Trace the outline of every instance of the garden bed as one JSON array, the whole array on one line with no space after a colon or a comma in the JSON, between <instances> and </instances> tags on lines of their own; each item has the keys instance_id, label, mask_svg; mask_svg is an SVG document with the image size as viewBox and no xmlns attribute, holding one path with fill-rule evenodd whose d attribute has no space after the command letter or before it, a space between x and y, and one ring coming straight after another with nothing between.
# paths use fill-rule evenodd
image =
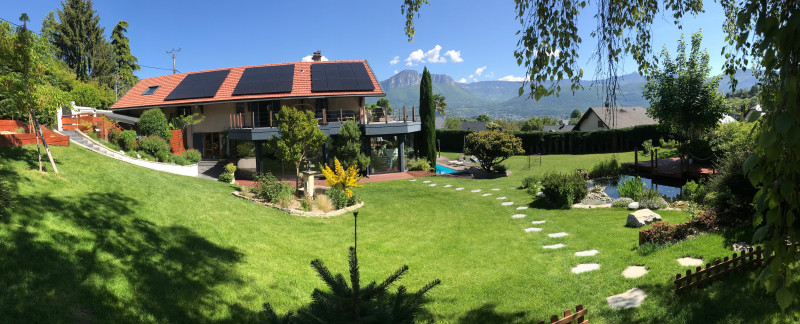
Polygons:
<instances>
[{"instance_id":1,"label":"garden bed","mask_svg":"<svg viewBox=\"0 0 800 324\"><path fill-rule=\"evenodd\" d=\"M260 199L246 196L239 191L235 191L231 193L237 197L245 199L259 204L277 209L290 214L308 217L318 217L323 218L337 216L357 209L365 205L363 201L351 206L330 212L322 212L306 211L290 208L282 207L276 204L270 203ZM292 205L299 205L299 203L295 200Z\"/></svg>"}]
</instances>

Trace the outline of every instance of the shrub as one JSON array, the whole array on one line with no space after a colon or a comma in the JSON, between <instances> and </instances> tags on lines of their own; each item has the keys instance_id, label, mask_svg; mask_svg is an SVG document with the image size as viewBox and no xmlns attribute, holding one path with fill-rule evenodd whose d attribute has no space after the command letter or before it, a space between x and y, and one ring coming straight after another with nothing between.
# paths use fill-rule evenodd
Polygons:
<instances>
[{"instance_id":1,"label":"shrub","mask_svg":"<svg viewBox=\"0 0 800 324\"><path fill-rule=\"evenodd\" d=\"M218 178L218 181L228 183L232 182L234 179L234 178L233 174L224 172L220 174Z\"/></svg>"},{"instance_id":2,"label":"shrub","mask_svg":"<svg viewBox=\"0 0 800 324\"><path fill-rule=\"evenodd\" d=\"M667 244L686 238L683 235L686 231L679 231L678 227L684 224L672 225L667 222L658 222L653 224L651 228L640 231L642 243Z\"/></svg>"},{"instance_id":3,"label":"shrub","mask_svg":"<svg viewBox=\"0 0 800 324\"><path fill-rule=\"evenodd\" d=\"M26 133L24 127L19 127L15 129L15 133L18 134L22 134Z\"/></svg>"},{"instance_id":4,"label":"shrub","mask_svg":"<svg viewBox=\"0 0 800 324\"><path fill-rule=\"evenodd\" d=\"M495 172L503 174L506 174L507 170L507 168L505 165L501 164L498 164L493 167L493 168Z\"/></svg>"},{"instance_id":5,"label":"shrub","mask_svg":"<svg viewBox=\"0 0 800 324\"><path fill-rule=\"evenodd\" d=\"M589 173L590 178L594 179L599 178L607 178L619 176L621 168L615 156L610 159L611 160L602 161L597 164L595 164Z\"/></svg>"},{"instance_id":6,"label":"shrub","mask_svg":"<svg viewBox=\"0 0 800 324\"><path fill-rule=\"evenodd\" d=\"M99 141L100 139L98 135L94 132L88 132L86 135L96 141Z\"/></svg>"},{"instance_id":7,"label":"shrub","mask_svg":"<svg viewBox=\"0 0 800 324\"><path fill-rule=\"evenodd\" d=\"M509 133L490 131L481 131L468 134L465 138L465 154L474 155L480 162L481 167L486 171L490 171L492 167L504 161L510 157L517 154L523 154L522 143L521 139Z\"/></svg>"},{"instance_id":8,"label":"shrub","mask_svg":"<svg viewBox=\"0 0 800 324\"><path fill-rule=\"evenodd\" d=\"M361 187L358 183L358 179L362 178L358 175L358 171L356 163L352 164L345 170L337 158L335 158L334 163L335 170L333 170L327 165L321 170L326 179L327 184L332 188L343 190L349 199L353 193L350 188Z\"/></svg>"},{"instance_id":9,"label":"shrub","mask_svg":"<svg viewBox=\"0 0 800 324\"><path fill-rule=\"evenodd\" d=\"M225 165L224 169L226 173L234 174L235 173L237 169L236 165L232 163L229 163Z\"/></svg>"},{"instance_id":10,"label":"shrub","mask_svg":"<svg viewBox=\"0 0 800 324\"><path fill-rule=\"evenodd\" d=\"M321 194L320 195L316 195L314 202L314 204L315 208L323 212L329 212L335 210L335 207L331 200L327 195Z\"/></svg>"},{"instance_id":11,"label":"shrub","mask_svg":"<svg viewBox=\"0 0 800 324\"><path fill-rule=\"evenodd\" d=\"M119 129L115 128L111 128L111 129L108 134L108 140L109 142L114 144L119 145L119 136L121 132Z\"/></svg>"},{"instance_id":12,"label":"shrub","mask_svg":"<svg viewBox=\"0 0 800 324\"><path fill-rule=\"evenodd\" d=\"M167 140L171 139L172 135L167 119L161 110L157 108L153 108L143 112L137 124L141 134L146 136L155 135L159 136L163 139Z\"/></svg>"},{"instance_id":13,"label":"shrub","mask_svg":"<svg viewBox=\"0 0 800 324\"><path fill-rule=\"evenodd\" d=\"M708 205L717 211L720 222L724 226L734 226L748 223L752 221L752 216L755 212L752 202L757 190L744 175L743 170L743 164L745 160L750 153L746 151L735 151L727 154L720 159L718 171L716 175L712 176L708 184L708 188L709 194L707 198Z\"/></svg>"},{"instance_id":14,"label":"shrub","mask_svg":"<svg viewBox=\"0 0 800 324\"><path fill-rule=\"evenodd\" d=\"M668 203L666 201L663 197L648 197L642 199L639 203L641 208L645 208L653 210L662 209L669 207Z\"/></svg>"},{"instance_id":15,"label":"shrub","mask_svg":"<svg viewBox=\"0 0 800 324\"><path fill-rule=\"evenodd\" d=\"M693 216L693 218L689 222L693 228L700 232L710 232L719 231L721 224L716 212L712 210L704 210Z\"/></svg>"},{"instance_id":16,"label":"shrub","mask_svg":"<svg viewBox=\"0 0 800 324\"><path fill-rule=\"evenodd\" d=\"M202 158L201 154L198 150L194 149L190 149L183 152L183 156L186 160L192 164L199 162Z\"/></svg>"},{"instance_id":17,"label":"shrub","mask_svg":"<svg viewBox=\"0 0 800 324\"><path fill-rule=\"evenodd\" d=\"M310 199L308 198L303 198L301 201L301 208L305 211L310 211L312 206L312 203Z\"/></svg>"},{"instance_id":18,"label":"shrub","mask_svg":"<svg viewBox=\"0 0 800 324\"><path fill-rule=\"evenodd\" d=\"M652 139L648 139L648 140L643 141L641 146L642 146L641 150L639 151L640 155L641 156L646 157L646 158L650 156L650 152L656 147L653 144Z\"/></svg>"},{"instance_id":19,"label":"shrub","mask_svg":"<svg viewBox=\"0 0 800 324\"><path fill-rule=\"evenodd\" d=\"M550 172L543 177L542 184L542 191L548 200L554 207L559 208L569 209L574 203L582 201L586 196L588 192L588 185L581 175L574 173L562 173Z\"/></svg>"},{"instance_id":20,"label":"shrub","mask_svg":"<svg viewBox=\"0 0 800 324\"><path fill-rule=\"evenodd\" d=\"M430 162L426 159L417 158L413 158L408 161L407 164L408 169L414 171L422 171L431 172L433 168L431 166Z\"/></svg>"},{"instance_id":21,"label":"shrub","mask_svg":"<svg viewBox=\"0 0 800 324\"><path fill-rule=\"evenodd\" d=\"M332 188L325 193L331 200L333 204L336 209L340 209L344 208L348 206L349 200L346 193L342 190L337 188Z\"/></svg>"},{"instance_id":22,"label":"shrub","mask_svg":"<svg viewBox=\"0 0 800 324\"><path fill-rule=\"evenodd\" d=\"M291 201L291 198L294 193L294 188L287 184L278 180L270 173L261 173L256 175L254 181L256 186L254 190L255 195L268 201L268 202L275 203L285 202L286 200Z\"/></svg>"},{"instance_id":23,"label":"shrub","mask_svg":"<svg viewBox=\"0 0 800 324\"><path fill-rule=\"evenodd\" d=\"M527 189L532 188L536 186L540 179L538 176L534 175L529 175L522 180L522 183L521 188L523 189Z\"/></svg>"},{"instance_id":24,"label":"shrub","mask_svg":"<svg viewBox=\"0 0 800 324\"><path fill-rule=\"evenodd\" d=\"M702 204L707 194L707 190L705 186L701 183L693 181L689 181L682 187L682 191L681 195L684 200L690 201L698 204Z\"/></svg>"},{"instance_id":25,"label":"shrub","mask_svg":"<svg viewBox=\"0 0 800 324\"><path fill-rule=\"evenodd\" d=\"M642 199L644 195L645 184L640 178L636 177L632 177L621 180L617 187L621 197L627 197L637 201Z\"/></svg>"},{"instance_id":26,"label":"shrub","mask_svg":"<svg viewBox=\"0 0 800 324\"><path fill-rule=\"evenodd\" d=\"M118 143L124 150L128 151L132 151L136 149L136 144L137 136L135 131L131 130L125 130L120 133L118 137Z\"/></svg>"},{"instance_id":27,"label":"shrub","mask_svg":"<svg viewBox=\"0 0 800 324\"><path fill-rule=\"evenodd\" d=\"M158 160L159 161L165 163L171 163L172 161L172 154L166 151L157 151L154 155Z\"/></svg>"},{"instance_id":28,"label":"shrub","mask_svg":"<svg viewBox=\"0 0 800 324\"><path fill-rule=\"evenodd\" d=\"M353 192L353 194L349 197L348 202L348 206L352 206L357 204L363 201L358 193L359 192Z\"/></svg>"},{"instance_id":29,"label":"shrub","mask_svg":"<svg viewBox=\"0 0 800 324\"><path fill-rule=\"evenodd\" d=\"M169 153L169 147L167 143L164 139L160 137L155 135L151 135L138 140L139 149L150 155L154 156L158 156L159 152Z\"/></svg>"},{"instance_id":30,"label":"shrub","mask_svg":"<svg viewBox=\"0 0 800 324\"><path fill-rule=\"evenodd\" d=\"M612 207L627 207L630 203L634 202L634 200L630 198L626 197L622 197L622 198L617 199L612 202Z\"/></svg>"},{"instance_id":31,"label":"shrub","mask_svg":"<svg viewBox=\"0 0 800 324\"><path fill-rule=\"evenodd\" d=\"M173 155L172 158L172 162L178 165L188 165L193 164L188 161L181 155Z\"/></svg>"}]
</instances>

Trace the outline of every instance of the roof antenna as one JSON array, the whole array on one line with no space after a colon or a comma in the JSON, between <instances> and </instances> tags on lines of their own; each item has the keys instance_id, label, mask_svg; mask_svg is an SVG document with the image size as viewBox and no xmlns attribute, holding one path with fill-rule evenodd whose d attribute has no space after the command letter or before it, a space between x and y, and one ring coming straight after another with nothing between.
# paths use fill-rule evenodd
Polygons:
<instances>
[{"instance_id":1,"label":"roof antenna","mask_svg":"<svg viewBox=\"0 0 800 324\"><path fill-rule=\"evenodd\" d=\"M166 53L171 55L172 59L173 70L173 74L176 74L175 61L175 55L181 51L181 47L180 46L177 50L173 48L171 51L166 51Z\"/></svg>"}]
</instances>

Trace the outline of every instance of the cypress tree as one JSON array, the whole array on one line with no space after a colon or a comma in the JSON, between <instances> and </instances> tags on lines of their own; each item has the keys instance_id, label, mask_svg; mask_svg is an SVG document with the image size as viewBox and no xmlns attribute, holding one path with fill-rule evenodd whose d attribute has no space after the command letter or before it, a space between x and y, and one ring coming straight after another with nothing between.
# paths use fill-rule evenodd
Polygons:
<instances>
[{"instance_id":1,"label":"cypress tree","mask_svg":"<svg viewBox=\"0 0 800 324\"><path fill-rule=\"evenodd\" d=\"M423 71L422 79L420 85L420 101L419 110L420 118L422 123L421 128L421 140L418 141L419 147L418 151L420 157L424 157L428 159L432 166L436 164L435 125L435 111L432 88L431 76L426 66Z\"/></svg>"}]
</instances>

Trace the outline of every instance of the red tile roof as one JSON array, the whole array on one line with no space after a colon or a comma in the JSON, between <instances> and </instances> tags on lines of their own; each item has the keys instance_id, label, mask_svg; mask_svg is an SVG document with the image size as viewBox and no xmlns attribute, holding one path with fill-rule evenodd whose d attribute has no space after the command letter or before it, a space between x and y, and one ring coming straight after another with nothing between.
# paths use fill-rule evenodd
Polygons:
<instances>
[{"instance_id":1,"label":"red tile roof","mask_svg":"<svg viewBox=\"0 0 800 324\"><path fill-rule=\"evenodd\" d=\"M302 62L258 65L228 68L167 75L143 79L133 86L127 93L111 106L111 109L142 108L198 104L233 101L276 98L285 99L308 97L355 96L386 96L368 63L363 60L348 60L346 61ZM332 63L349 63L351 62L359 62L364 64L375 89L370 91L349 91L311 92L311 64ZM288 64L295 64L292 92L288 93L280 93L232 96L232 94L244 70L251 67L287 65ZM231 69L229 73L214 97L164 101L164 98L189 74L222 70ZM141 95L147 88L159 84L159 89L150 95Z\"/></svg>"}]
</instances>

